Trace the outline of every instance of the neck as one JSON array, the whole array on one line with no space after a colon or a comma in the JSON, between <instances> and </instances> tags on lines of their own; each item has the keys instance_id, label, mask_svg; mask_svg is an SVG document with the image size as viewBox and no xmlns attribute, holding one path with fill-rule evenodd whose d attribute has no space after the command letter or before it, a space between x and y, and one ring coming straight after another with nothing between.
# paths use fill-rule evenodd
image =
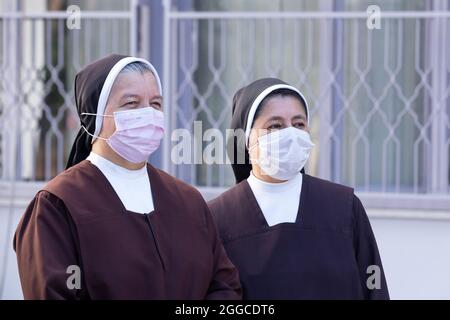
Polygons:
<instances>
[{"instance_id":1,"label":"neck","mask_svg":"<svg viewBox=\"0 0 450 320\"><path fill-rule=\"evenodd\" d=\"M105 141L97 139L94 143L92 147L92 151L104 158L112 162L117 165L130 170L137 170L142 168L146 165L146 161L139 163L134 163L127 160L118 155Z\"/></svg>"},{"instance_id":2,"label":"neck","mask_svg":"<svg viewBox=\"0 0 450 320\"><path fill-rule=\"evenodd\" d=\"M265 182L272 183L281 183L286 181L288 180L282 180L276 179L264 173L259 166L254 164L252 167L252 170L255 177Z\"/></svg>"}]
</instances>

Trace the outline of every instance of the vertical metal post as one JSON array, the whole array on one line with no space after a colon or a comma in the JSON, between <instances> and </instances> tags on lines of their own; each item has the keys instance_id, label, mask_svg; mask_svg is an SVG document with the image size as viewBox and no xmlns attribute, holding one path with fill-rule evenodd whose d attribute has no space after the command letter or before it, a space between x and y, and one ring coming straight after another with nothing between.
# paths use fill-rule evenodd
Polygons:
<instances>
[{"instance_id":1,"label":"vertical metal post","mask_svg":"<svg viewBox=\"0 0 450 320\"><path fill-rule=\"evenodd\" d=\"M319 107L319 134L320 154L318 160L318 175L322 178L327 180L331 179L331 165L332 161L331 142L330 136L332 133L331 121L332 109L332 97L331 82L329 82L330 73L332 70L332 43L333 25L332 20L326 19L320 19L320 30L321 34L320 41L320 69L319 73L321 90L320 90L318 102L320 103ZM321 11L327 12L333 9L332 3L328 2L320 1L319 5Z\"/></svg>"},{"instance_id":2,"label":"vertical metal post","mask_svg":"<svg viewBox=\"0 0 450 320\"><path fill-rule=\"evenodd\" d=\"M431 42L431 55L432 81L431 85L432 89L432 103L431 114L433 118L431 124L431 164L430 168L431 172L431 179L428 191L432 193L443 193L447 191L448 183L448 151L443 148L446 142L445 123L445 105L446 77L446 71L445 66L447 57L444 56L446 41L443 37L446 33L444 21L449 18L439 17L430 18L431 22L431 30L430 34ZM447 10L446 1L438 0L433 1L433 11L439 12Z\"/></svg>"},{"instance_id":3,"label":"vertical metal post","mask_svg":"<svg viewBox=\"0 0 450 320\"><path fill-rule=\"evenodd\" d=\"M170 158L170 134L172 129L170 125L172 121L171 116L172 108L171 103L171 97L170 78L171 74L170 70L171 64L171 58L170 45L171 41L170 37L171 33L170 27L171 27L170 15L171 9L171 0L163 0L163 15L164 19L163 26L163 81L164 103L165 124L166 134L163 143L163 160L162 167L166 172L171 173Z\"/></svg>"},{"instance_id":4,"label":"vertical metal post","mask_svg":"<svg viewBox=\"0 0 450 320\"><path fill-rule=\"evenodd\" d=\"M4 56L6 69L8 70L5 85L8 88L5 93L7 97L4 111L3 112L5 123L2 134L3 145L2 154L4 160L3 165L6 169L2 178L9 181L9 207L5 235L6 239L11 239L16 196L16 181L20 176L17 171L17 163L21 160L17 157L20 146L20 132L19 113L21 106L17 103L19 91L19 75L20 61L18 61L20 54L20 20L14 17L4 20L4 26L7 30L3 39L3 48L7 48ZM6 240L5 247L0 251L3 251L0 269L0 297L3 296L6 280L6 274L8 263L9 254L11 250ZM20 4L12 0L8 2L7 10L12 13L20 12Z\"/></svg>"},{"instance_id":5,"label":"vertical metal post","mask_svg":"<svg viewBox=\"0 0 450 320\"><path fill-rule=\"evenodd\" d=\"M131 0L130 7L130 37L129 35L130 41L130 55L135 57L138 53L138 38L139 34L138 17L138 7L139 5L138 0Z\"/></svg>"}]
</instances>

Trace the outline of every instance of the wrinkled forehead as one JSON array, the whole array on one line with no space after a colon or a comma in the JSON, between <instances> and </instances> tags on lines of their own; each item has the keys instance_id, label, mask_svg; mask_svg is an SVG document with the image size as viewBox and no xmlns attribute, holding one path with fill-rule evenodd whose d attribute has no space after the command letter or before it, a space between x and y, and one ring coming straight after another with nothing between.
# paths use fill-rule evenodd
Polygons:
<instances>
[{"instance_id":1,"label":"wrinkled forehead","mask_svg":"<svg viewBox=\"0 0 450 320\"><path fill-rule=\"evenodd\" d=\"M121 71L115 80L113 85L109 96L109 100L107 106L112 99L123 99L131 96L140 97L150 97L151 99L156 98L163 98L158 87L157 81L156 77L150 69L137 70L134 69L132 70Z\"/></svg>"}]
</instances>

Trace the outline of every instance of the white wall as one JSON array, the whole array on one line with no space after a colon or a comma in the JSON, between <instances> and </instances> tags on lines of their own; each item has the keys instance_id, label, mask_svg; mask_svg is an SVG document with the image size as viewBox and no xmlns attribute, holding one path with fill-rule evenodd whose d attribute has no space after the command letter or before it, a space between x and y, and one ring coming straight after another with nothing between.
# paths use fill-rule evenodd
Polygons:
<instances>
[{"instance_id":1,"label":"white wall","mask_svg":"<svg viewBox=\"0 0 450 320\"><path fill-rule=\"evenodd\" d=\"M371 222L378 244L386 274L388 285L392 299L450 299L450 220L433 220L377 219L372 218Z\"/></svg>"},{"instance_id":2,"label":"white wall","mask_svg":"<svg viewBox=\"0 0 450 320\"><path fill-rule=\"evenodd\" d=\"M371 217L371 222L375 233L382 258L392 299L450 299L450 220L423 220L380 218ZM22 295L17 270L15 253L12 249L12 236L24 208L20 208L14 211L10 218L12 227L8 236L9 210L4 201L0 206L0 277L6 265L5 285L0 295L1 299L22 299ZM8 255L5 266L5 247ZM372 210L368 210L369 217ZM391 216L396 212L390 212Z\"/></svg>"},{"instance_id":3,"label":"white wall","mask_svg":"<svg viewBox=\"0 0 450 320\"><path fill-rule=\"evenodd\" d=\"M9 208L0 204L0 287L0 299L23 299L17 268L16 256L12 246L15 229L25 208L19 208L13 211L9 210Z\"/></svg>"}]
</instances>

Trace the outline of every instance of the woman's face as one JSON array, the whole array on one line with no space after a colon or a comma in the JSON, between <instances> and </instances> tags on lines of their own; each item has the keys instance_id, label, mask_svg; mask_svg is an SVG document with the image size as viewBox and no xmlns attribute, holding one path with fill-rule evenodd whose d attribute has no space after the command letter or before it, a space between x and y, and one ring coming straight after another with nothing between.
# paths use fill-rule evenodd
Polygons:
<instances>
[{"instance_id":1,"label":"woman's face","mask_svg":"<svg viewBox=\"0 0 450 320\"><path fill-rule=\"evenodd\" d=\"M272 97L266 102L253 124L249 139L249 147L253 146L257 141L258 137L276 130L280 130L291 126L309 132L309 128L307 122L305 107L303 105L296 97L276 95L277 96Z\"/></svg>"},{"instance_id":2,"label":"woman's face","mask_svg":"<svg viewBox=\"0 0 450 320\"><path fill-rule=\"evenodd\" d=\"M157 81L153 74L150 71L142 73L138 72L126 72L118 75L112 87L111 91L105 110L105 115L113 115L114 112L148 107L152 107L162 111L162 98L159 92ZM108 138L116 131L114 118L110 117L104 117L101 131L100 132L100 137Z\"/></svg>"},{"instance_id":3,"label":"woman's face","mask_svg":"<svg viewBox=\"0 0 450 320\"><path fill-rule=\"evenodd\" d=\"M289 96L276 95L268 99L262 108L254 122L250 134L249 139L250 159L258 159L259 155L259 147L250 148L257 143L259 137L274 131L275 130L280 130L291 126L309 132L309 129L306 116L306 109L297 97ZM256 164L252 164L254 173L259 173L260 169Z\"/></svg>"}]
</instances>

